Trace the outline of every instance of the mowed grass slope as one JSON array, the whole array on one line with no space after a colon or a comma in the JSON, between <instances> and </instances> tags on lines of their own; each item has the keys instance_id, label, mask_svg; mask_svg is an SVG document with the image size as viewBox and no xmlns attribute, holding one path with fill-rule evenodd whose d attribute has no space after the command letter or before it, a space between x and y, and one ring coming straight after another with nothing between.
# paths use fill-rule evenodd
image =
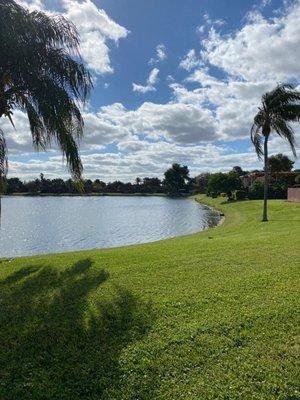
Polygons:
<instances>
[{"instance_id":1,"label":"mowed grass slope","mask_svg":"<svg viewBox=\"0 0 300 400\"><path fill-rule=\"evenodd\" d=\"M149 244L116 249L17 259L11 262L3 261L0 265L0 400L51 399L121 399L125 400L154 399L170 400L233 399L293 400L300 399L299 384L299 323L300 205L279 201L270 201L270 223L260 223L261 201L250 201L222 204L223 199L203 199L224 211L226 219L223 225L202 233Z\"/></svg>"}]
</instances>

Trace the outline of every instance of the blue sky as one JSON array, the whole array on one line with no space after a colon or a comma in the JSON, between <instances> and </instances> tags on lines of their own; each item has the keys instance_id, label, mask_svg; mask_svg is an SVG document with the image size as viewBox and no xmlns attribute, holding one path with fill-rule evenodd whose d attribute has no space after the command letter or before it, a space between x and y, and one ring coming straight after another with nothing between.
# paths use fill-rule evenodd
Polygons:
<instances>
[{"instance_id":1,"label":"blue sky","mask_svg":"<svg viewBox=\"0 0 300 400\"><path fill-rule=\"evenodd\" d=\"M300 19L300 1L264 0L225 0L93 0L19 0L20 4L31 9L40 9L49 13L62 13L76 24L82 39L81 55L94 77L95 86L88 105L83 111L86 129L85 136L81 146L86 177L103 179L108 182L117 179L133 181L136 176L160 176L173 161L188 164L192 175L207 171L228 170L235 165L240 165L246 170L260 167L249 140L249 130L262 93L273 88L277 82L292 81L299 85L300 67L299 61ZM60 156L55 146L51 151L37 154L33 152L26 116L19 110L13 113L17 130L12 129L6 120L0 123L6 134L9 148L10 174L27 179L37 176L41 172L50 177L68 175ZM270 144L271 153L283 152L291 156L285 143L275 137ZM299 141L299 128L294 128Z\"/></svg>"}]
</instances>

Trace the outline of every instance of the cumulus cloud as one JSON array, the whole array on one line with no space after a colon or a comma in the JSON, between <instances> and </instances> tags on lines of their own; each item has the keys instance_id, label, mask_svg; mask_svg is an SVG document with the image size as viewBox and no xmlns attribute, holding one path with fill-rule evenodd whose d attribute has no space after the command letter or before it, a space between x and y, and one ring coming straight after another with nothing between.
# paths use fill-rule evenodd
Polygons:
<instances>
[{"instance_id":1,"label":"cumulus cloud","mask_svg":"<svg viewBox=\"0 0 300 400\"><path fill-rule=\"evenodd\" d=\"M156 87L155 86L158 81L159 68L153 68L148 77L146 85L142 85L134 83L133 84L133 91L135 92L139 92L144 94L148 92L155 91L156 91Z\"/></svg>"},{"instance_id":2,"label":"cumulus cloud","mask_svg":"<svg viewBox=\"0 0 300 400\"><path fill-rule=\"evenodd\" d=\"M8 149L10 154L25 153L32 152L32 137L30 133L29 124L28 119L26 114L19 110L15 110L12 118L14 123L14 127L11 123L8 118L4 117L0 118L0 129L2 129L4 133Z\"/></svg>"},{"instance_id":3,"label":"cumulus cloud","mask_svg":"<svg viewBox=\"0 0 300 400\"><path fill-rule=\"evenodd\" d=\"M300 4L297 0L282 16L271 19L265 19L260 13L256 12L245 25L242 29L229 36L222 36L212 28L207 39L203 41L204 49L202 55L204 60L215 66L224 70L228 75L250 81L269 79L286 80L299 78L300 70L299 58L300 54L299 40L300 34Z\"/></svg>"},{"instance_id":4,"label":"cumulus cloud","mask_svg":"<svg viewBox=\"0 0 300 400\"><path fill-rule=\"evenodd\" d=\"M300 33L300 2L296 1L276 18L267 19L256 9L249 14L242 28L229 35L224 35L211 28L207 38L202 41L203 49L201 53L201 61L205 64L198 67L186 78L185 82L199 83L199 87L189 91L183 84L173 83L171 87L175 101L194 104L200 107L208 107L214 111L218 137L228 140L234 140L249 137L249 130L258 107L263 93L273 89L277 82L295 80L299 82L300 69L298 59L300 54L297 44ZM210 74L210 70L217 67L221 73L214 76ZM205 19L208 24L209 15Z\"/></svg>"},{"instance_id":5,"label":"cumulus cloud","mask_svg":"<svg viewBox=\"0 0 300 400\"><path fill-rule=\"evenodd\" d=\"M64 16L74 23L80 35L81 41L81 53L82 57L87 64L89 68L97 74L102 74L112 73L114 70L111 64L109 46L111 41L118 45L119 40L126 38L129 32L126 28L120 25L111 19L104 10L99 8L90 0L57 0L57 4L63 11ZM37 9L53 14L53 10L49 9L43 0L19 0L20 5L27 6L30 10Z\"/></svg>"},{"instance_id":6,"label":"cumulus cloud","mask_svg":"<svg viewBox=\"0 0 300 400\"><path fill-rule=\"evenodd\" d=\"M182 146L174 143L162 142L150 142L136 137L129 141L119 142L118 147L119 151L115 153L108 152L83 154L82 159L85 169L85 175L92 179L100 178L106 182L120 179L124 181L133 181L136 176L144 177L147 176L154 176L163 177L163 171L167 169L172 163L179 162L189 166L192 175L194 176L202 172L227 171L231 169L233 165L238 165L243 158L243 166L253 168L257 168L257 159L254 153L234 153L225 147L208 144L204 145ZM36 157L26 162L12 161L10 167L10 176L19 176L25 179L29 179L34 178L42 172L48 177L67 177L68 174L60 156L51 156L46 160Z\"/></svg>"},{"instance_id":7,"label":"cumulus cloud","mask_svg":"<svg viewBox=\"0 0 300 400\"><path fill-rule=\"evenodd\" d=\"M169 141L182 144L208 142L217 139L216 130L217 129L213 114L209 109L200 108L191 104L174 103L162 104L157 104L149 102L145 102L140 107L135 110L127 110L120 104L115 104L110 107L102 107L100 115L103 120L108 121L115 126L118 126L120 130L127 129L134 135L139 134L143 134L152 139L158 140L162 138Z\"/></svg>"},{"instance_id":8,"label":"cumulus cloud","mask_svg":"<svg viewBox=\"0 0 300 400\"><path fill-rule=\"evenodd\" d=\"M208 73L208 68L201 68L197 70L185 80L192 82L197 82L203 86L203 87L215 85L220 85L224 84L218 79L214 77Z\"/></svg>"},{"instance_id":9,"label":"cumulus cloud","mask_svg":"<svg viewBox=\"0 0 300 400\"><path fill-rule=\"evenodd\" d=\"M113 72L113 68L110 63L108 41L111 40L117 43L120 39L124 38L129 34L128 30L111 19L104 10L100 9L90 0L86 0L82 2L74 0L61 0L65 9L66 17L74 23L80 33L81 39L81 52L83 57L91 69L100 74L109 73Z\"/></svg>"}]
</instances>

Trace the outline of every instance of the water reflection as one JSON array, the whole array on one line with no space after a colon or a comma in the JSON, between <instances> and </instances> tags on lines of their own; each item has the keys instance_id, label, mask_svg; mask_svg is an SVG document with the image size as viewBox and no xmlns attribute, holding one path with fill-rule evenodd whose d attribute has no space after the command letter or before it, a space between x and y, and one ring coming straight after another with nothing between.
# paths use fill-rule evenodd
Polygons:
<instances>
[{"instance_id":1,"label":"water reflection","mask_svg":"<svg viewBox=\"0 0 300 400\"><path fill-rule=\"evenodd\" d=\"M203 230L218 223L220 215L207 207L192 200L178 199L173 199L162 197L4 197L2 201L2 218L0 244L0 257L11 257L25 255L49 253L96 248L111 247L148 242L170 237L183 235Z\"/></svg>"}]
</instances>

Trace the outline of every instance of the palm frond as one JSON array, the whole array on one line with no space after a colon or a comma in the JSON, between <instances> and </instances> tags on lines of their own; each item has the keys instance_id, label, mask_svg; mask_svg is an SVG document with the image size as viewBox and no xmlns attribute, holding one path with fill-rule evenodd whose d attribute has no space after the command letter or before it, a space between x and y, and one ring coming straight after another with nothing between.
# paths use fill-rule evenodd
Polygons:
<instances>
[{"instance_id":1,"label":"palm frond","mask_svg":"<svg viewBox=\"0 0 300 400\"><path fill-rule=\"evenodd\" d=\"M269 110L276 110L287 104L300 101L300 92L296 91L293 85L284 83L286 84L279 84L273 91L266 93L263 97L263 101L266 105Z\"/></svg>"},{"instance_id":2,"label":"palm frond","mask_svg":"<svg viewBox=\"0 0 300 400\"><path fill-rule=\"evenodd\" d=\"M257 123L255 123L252 125L251 132L251 140L255 148L256 153L259 159L262 159L263 153L264 155L262 145L263 137L261 133L261 125Z\"/></svg>"},{"instance_id":3,"label":"palm frond","mask_svg":"<svg viewBox=\"0 0 300 400\"><path fill-rule=\"evenodd\" d=\"M0 181L5 178L5 177L7 173L8 162L7 159L7 152L6 143L3 132L0 128ZM0 184L2 187L2 181Z\"/></svg>"},{"instance_id":4,"label":"palm frond","mask_svg":"<svg viewBox=\"0 0 300 400\"><path fill-rule=\"evenodd\" d=\"M54 142L59 146L66 158L68 166L74 177L78 179L82 169L78 148L78 144L83 132L83 120L77 104L86 100L92 86L91 75L80 60L80 55L78 51L79 37L75 27L71 22L60 16L53 17L40 12L30 12L19 5L13 0L0 0L0 88L2 92L0 104L0 116L11 112L13 108L20 108L27 113L34 145L38 149L45 149ZM78 58L73 58L74 53Z\"/></svg>"},{"instance_id":5,"label":"palm frond","mask_svg":"<svg viewBox=\"0 0 300 400\"><path fill-rule=\"evenodd\" d=\"M300 104L284 104L277 112L277 114L281 116L282 119L293 122L297 122L300 121Z\"/></svg>"},{"instance_id":6,"label":"palm frond","mask_svg":"<svg viewBox=\"0 0 300 400\"><path fill-rule=\"evenodd\" d=\"M294 132L292 128L289 124L287 124L285 120L281 118L279 118L272 122L272 127L276 132L279 136L287 140L289 144L294 156L296 157L297 156L295 146L295 136Z\"/></svg>"},{"instance_id":7,"label":"palm frond","mask_svg":"<svg viewBox=\"0 0 300 400\"><path fill-rule=\"evenodd\" d=\"M253 126L251 130L251 139L255 147L256 152L261 158L262 152L262 136L268 136L273 129L276 133L281 137L287 140L294 155L296 158L295 139L295 134L292 127L288 124L291 122L296 122L300 121L300 92L296 91L294 85L290 84L279 84L273 91L265 93L262 97L262 106L259 112L255 117Z\"/></svg>"},{"instance_id":8,"label":"palm frond","mask_svg":"<svg viewBox=\"0 0 300 400\"><path fill-rule=\"evenodd\" d=\"M6 143L3 132L0 128L0 175L2 176L6 176L7 170L7 154Z\"/></svg>"}]
</instances>

